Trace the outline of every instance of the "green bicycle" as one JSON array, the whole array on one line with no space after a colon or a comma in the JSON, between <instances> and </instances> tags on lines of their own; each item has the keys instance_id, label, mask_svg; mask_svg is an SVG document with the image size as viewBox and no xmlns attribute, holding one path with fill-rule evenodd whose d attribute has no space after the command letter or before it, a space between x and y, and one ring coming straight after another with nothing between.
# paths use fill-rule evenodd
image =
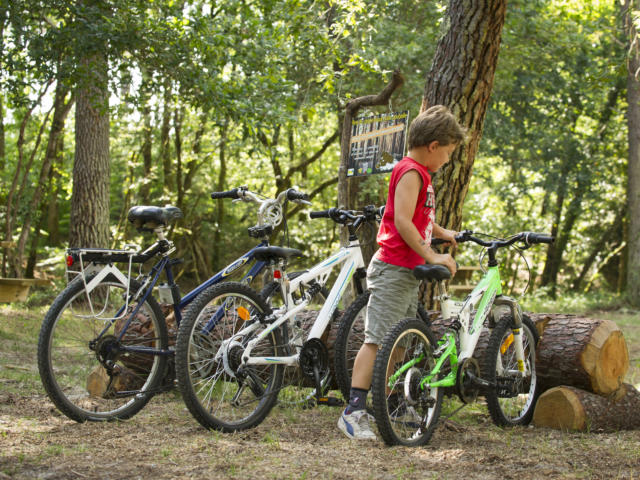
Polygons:
<instances>
[{"instance_id":1,"label":"green bicycle","mask_svg":"<svg viewBox=\"0 0 640 480\"><path fill-rule=\"evenodd\" d=\"M505 239L482 240L468 230L455 237L458 243L471 241L487 249L488 267L483 278L462 303L449 298L444 281L450 278L450 272L446 267L438 265L420 265L413 270L416 278L435 282L442 315L448 325L443 336L438 342L429 328L422 322L409 318L399 321L386 336L376 357L372 383L372 394L376 425L385 442L390 445L400 444L410 446L424 445L428 442L438 422L442 404L444 387L454 387L457 394L464 403L472 403L481 393L485 397L488 409L495 424L503 426L528 424L531 420L538 392L535 363L535 349L539 336L533 322L523 314L517 300L502 294L501 279L496 254L499 249L523 242L522 250L539 243L553 243L554 237L535 233L522 232ZM474 356L482 330L486 327L490 330L489 339L480 365Z\"/></svg>"}]
</instances>

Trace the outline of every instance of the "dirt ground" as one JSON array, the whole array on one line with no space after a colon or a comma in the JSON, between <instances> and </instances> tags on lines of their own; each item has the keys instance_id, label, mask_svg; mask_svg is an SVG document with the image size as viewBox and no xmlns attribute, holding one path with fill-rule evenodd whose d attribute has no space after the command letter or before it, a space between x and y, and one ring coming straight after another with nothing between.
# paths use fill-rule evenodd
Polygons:
<instances>
[{"instance_id":1,"label":"dirt ground","mask_svg":"<svg viewBox=\"0 0 640 480\"><path fill-rule=\"evenodd\" d=\"M424 448L387 447L381 442L354 443L343 436L336 427L340 408L322 407L308 410L275 408L260 427L241 433L228 434L206 431L192 418L175 391L155 397L135 418L124 422L78 424L61 415L49 401L40 385L35 358L35 340L41 312L32 311L16 316L16 311L0 308L0 479L135 479L158 478L325 479L514 479L603 478L640 479L640 430L614 433L571 433L532 427L501 429L493 425L484 405L467 406L439 426L430 443ZM630 351L633 364L640 367L640 349L634 344ZM450 400L444 403L449 412L455 410L460 403Z\"/></svg>"},{"instance_id":2,"label":"dirt ground","mask_svg":"<svg viewBox=\"0 0 640 480\"><path fill-rule=\"evenodd\" d=\"M430 444L423 448L389 448L380 442L352 443L335 428L339 409L325 407L308 410L282 410L277 407L262 425L245 433L227 434L206 431L196 423L182 405L178 394L170 393L156 398L137 416L127 422L78 424L60 415L43 395L27 397L4 393L0 397L0 478L47 479L218 478L285 479L331 478L338 479L423 479L428 478L475 479L492 478L511 479L544 478L640 478L640 431L610 434L577 434L530 427L505 430L495 427L481 407L463 414L464 410L439 427Z\"/></svg>"}]
</instances>

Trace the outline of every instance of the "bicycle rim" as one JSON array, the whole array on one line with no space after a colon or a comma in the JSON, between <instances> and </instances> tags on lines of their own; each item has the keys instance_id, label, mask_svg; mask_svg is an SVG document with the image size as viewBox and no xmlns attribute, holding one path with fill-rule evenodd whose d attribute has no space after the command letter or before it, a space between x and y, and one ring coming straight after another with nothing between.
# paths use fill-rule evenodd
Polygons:
<instances>
[{"instance_id":1,"label":"bicycle rim","mask_svg":"<svg viewBox=\"0 0 640 480\"><path fill-rule=\"evenodd\" d=\"M442 388L423 388L420 381L430 373L435 364L432 354L434 342L433 336L427 326L419 319L405 319L396 325L385 338L376 358L373 377L372 389L374 410L378 429L385 442L390 445L400 444L411 446L422 445L428 442L436 426L442 403Z\"/></svg>"},{"instance_id":2,"label":"bicycle rim","mask_svg":"<svg viewBox=\"0 0 640 480\"><path fill-rule=\"evenodd\" d=\"M44 386L52 401L64 414L77 421L97 421L129 418L142 408L152 396L163 377L166 366L166 357L130 352L118 352L117 346L167 348L167 334L162 313L158 305L151 299L144 303L133 318L121 340L117 339L136 304L129 304L125 312L119 313L125 302L127 288L117 281L105 280L87 295L83 282L72 283L56 300L45 317L39 340L38 359L41 378ZM107 359L111 362L112 369L104 368ZM138 285L132 282L131 290L137 289Z\"/></svg>"},{"instance_id":3,"label":"bicycle rim","mask_svg":"<svg viewBox=\"0 0 640 480\"><path fill-rule=\"evenodd\" d=\"M249 342L256 337L252 334L241 336L237 333L253 322L258 322L266 309L261 299L251 290L242 284L220 284L206 291L203 297L196 300L186 312L179 332L176 355L177 371L179 386L189 410L203 426L228 432L252 428L264 419L275 403L282 378L282 365L251 365L240 368L243 352ZM255 345L251 355L270 357L279 355L278 343L280 336L277 331L273 331Z\"/></svg>"},{"instance_id":4,"label":"bicycle rim","mask_svg":"<svg viewBox=\"0 0 640 480\"><path fill-rule=\"evenodd\" d=\"M508 382L513 392L507 393L500 393L494 389L490 390L486 396L488 408L494 422L498 425L520 425L529 423L533 415L538 388L535 367L535 352L538 336L534 326L528 318L523 318L522 337L526 368L530 375L522 377L518 368L515 345L511 329L512 321L509 316L501 320L495 328L490 339L487 351L486 369L489 381Z\"/></svg>"}]
</instances>

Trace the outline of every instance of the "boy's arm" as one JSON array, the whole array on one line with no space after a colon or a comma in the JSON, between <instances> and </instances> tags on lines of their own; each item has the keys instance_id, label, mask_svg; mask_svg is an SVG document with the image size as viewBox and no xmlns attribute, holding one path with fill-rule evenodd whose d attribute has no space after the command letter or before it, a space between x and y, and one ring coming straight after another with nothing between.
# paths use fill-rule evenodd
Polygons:
<instances>
[{"instance_id":1,"label":"boy's arm","mask_svg":"<svg viewBox=\"0 0 640 480\"><path fill-rule=\"evenodd\" d=\"M447 241L453 246L458 245L455 239L455 235L459 232L452 230L445 229L434 222L433 227L433 237L442 239Z\"/></svg>"},{"instance_id":2,"label":"boy's arm","mask_svg":"<svg viewBox=\"0 0 640 480\"><path fill-rule=\"evenodd\" d=\"M416 170L410 170L401 177L396 187L394 201L394 223L398 232L405 242L429 264L439 264L447 266L454 276L456 269L455 262L451 256L447 254L437 254L426 243L413 223L412 220L417 200L422 184L422 179Z\"/></svg>"}]
</instances>

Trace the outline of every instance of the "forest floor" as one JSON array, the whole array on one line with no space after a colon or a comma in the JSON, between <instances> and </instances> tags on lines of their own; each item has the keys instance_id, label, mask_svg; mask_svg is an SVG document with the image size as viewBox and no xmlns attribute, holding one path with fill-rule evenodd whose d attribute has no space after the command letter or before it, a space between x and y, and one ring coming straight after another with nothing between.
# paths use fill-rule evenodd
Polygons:
<instances>
[{"instance_id":1,"label":"forest floor","mask_svg":"<svg viewBox=\"0 0 640 480\"><path fill-rule=\"evenodd\" d=\"M230 435L206 431L189 415L176 391L155 397L138 415L127 421L100 424L92 423L78 424L61 415L49 401L40 385L36 363L36 342L42 310L0 306L0 478L32 479L233 478L258 479L299 479L322 478L345 479L472 479L495 478L506 479L607 478L640 479L640 431L609 433L572 433L533 427L502 429L493 425L484 404L466 406L440 425L428 446L420 448L388 447L382 442L354 443L345 438L336 426L340 408L322 407L308 410L275 408L263 423L252 430ZM628 343L632 365L625 381L640 386L640 314L607 312L608 318L618 322ZM452 399L445 402L446 411L452 412L461 404Z\"/></svg>"}]
</instances>

